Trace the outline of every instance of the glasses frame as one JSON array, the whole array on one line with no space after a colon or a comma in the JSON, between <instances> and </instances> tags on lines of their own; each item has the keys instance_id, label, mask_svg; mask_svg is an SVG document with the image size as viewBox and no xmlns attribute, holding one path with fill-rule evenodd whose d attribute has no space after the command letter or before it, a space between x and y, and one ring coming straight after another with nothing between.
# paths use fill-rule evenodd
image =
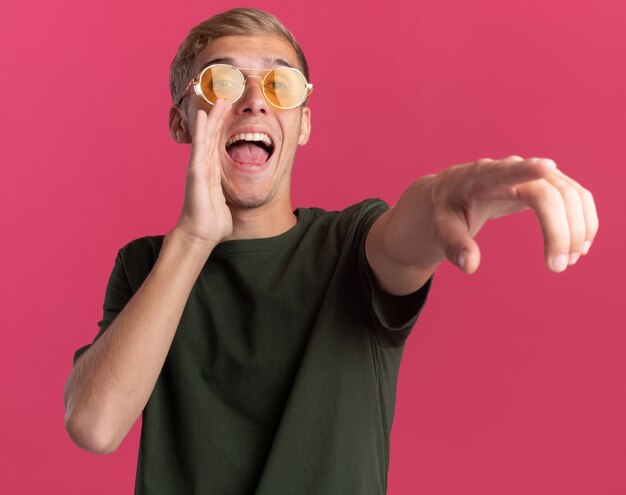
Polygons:
<instances>
[{"instance_id":1,"label":"glasses frame","mask_svg":"<svg viewBox=\"0 0 626 495\"><path fill-rule=\"evenodd\" d=\"M242 89L240 95L231 102L233 103L239 100L244 94L248 79L253 78L259 79L261 83L261 87L265 100L271 105L276 108L287 110L296 108L304 103L313 90L313 84L309 83L303 73L296 68L285 66L274 67L269 69L265 69L243 68L232 66L228 64L212 64L203 69L201 72L188 83L183 94L178 101L177 105L181 103L185 96L189 95L189 89L193 86L195 93L209 104L214 105L203 93L201 84L202 78L207 71L215 67L222 66L228 67L236 70L241 76L243 80L241 87ZM267 77L271 72L278 69L282 69L294 71L301 77L305 85L305 90L304 95L300 101L295 105L287 107L279 106L272 102L268 97L266 93L264 84ZM242 71L246 71L267 72L264 76L244 75Z\"/></svg>"}]
</instances>

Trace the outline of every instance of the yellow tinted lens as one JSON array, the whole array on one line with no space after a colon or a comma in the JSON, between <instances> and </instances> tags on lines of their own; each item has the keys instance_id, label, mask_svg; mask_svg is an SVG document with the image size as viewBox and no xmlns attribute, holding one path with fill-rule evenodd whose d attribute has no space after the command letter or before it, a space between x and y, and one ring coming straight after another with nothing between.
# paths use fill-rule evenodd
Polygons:
<instances>
[{"instance_id":1,"label":"yellow tinted lens","mask_svg":"<svg viewBox=\"0 0 626 495\"><path fill-rule=\"evenodd\" d=\"M264 89L266 96L270 102L278 107L287 108L292 108L298 105L304 101L307 92L306 81L303 75L296 70L285 67L281 67L273 70L268 73L264 80Z\"/></svg>"},{"instance_id":2,"label":"yellow tinted lens","mask_svg":"<svg viewBox=\"0 0 626 495\"><path fill-rule=\"evenodd\" d=\"M227 65L218 64L210 67L203 73L201 80L201 89L203 94L210 102L215 103L218 98L234 101L242 94L244 84L244 80L241 72Z\"/></svg>"}]
</instances>

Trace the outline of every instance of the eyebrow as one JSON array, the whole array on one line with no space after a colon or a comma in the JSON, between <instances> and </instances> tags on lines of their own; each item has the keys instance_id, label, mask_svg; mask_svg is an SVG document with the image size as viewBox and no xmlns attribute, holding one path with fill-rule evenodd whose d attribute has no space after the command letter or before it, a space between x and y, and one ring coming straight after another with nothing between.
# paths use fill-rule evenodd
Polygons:
<instances>
[{"instance_id":1,"label":"eyebrow","mask_svg":"<svg viewBox=\"0 0 626 495\"><path fill-rule=\"evenodd\" d=\"M291 64L282 58L270 56L264 56L263 60L265 64L265 68L268 68L278 66L284 66L292 68L294 67ZM218 64L225 64L230 65L236 67L234 59L231 57L217 57L219 58L214 58L207 61L200 67L199 72L211 65Z\"/></svg>"}]
</instances>

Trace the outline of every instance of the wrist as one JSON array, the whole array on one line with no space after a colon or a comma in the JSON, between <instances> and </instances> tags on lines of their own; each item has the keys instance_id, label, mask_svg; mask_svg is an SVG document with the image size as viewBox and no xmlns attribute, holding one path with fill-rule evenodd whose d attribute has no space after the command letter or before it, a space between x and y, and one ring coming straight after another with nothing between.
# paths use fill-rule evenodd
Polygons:
<instances>
[{"instance_id":1,"label":"wrist","mask_svg":"<svg viewBox=\"0 0 626 495\"><path fill-rule=\"evenodd\" d=\"M411 252L412 264L425 268L434 268L446 258L435 232L435 209L437 189L437 175L431 174L422 177L411 184L399 202L397 211L405 220L401 222L402 229L411 233L409 238L406 243L412 247Z\"/></svg>"},{"instance_id":2,"label":"wrist","mask_svg":"<svg viewBox=\"0 0 626 495\"><path fill-rule=\"evenodd\" d=\"M203 239L188 233L178 227L174 227L164 238L164 249L170 249L183 251L186 255L206 260L209 256L217 244L217 243Z\"/></svg>"}]
</instances>

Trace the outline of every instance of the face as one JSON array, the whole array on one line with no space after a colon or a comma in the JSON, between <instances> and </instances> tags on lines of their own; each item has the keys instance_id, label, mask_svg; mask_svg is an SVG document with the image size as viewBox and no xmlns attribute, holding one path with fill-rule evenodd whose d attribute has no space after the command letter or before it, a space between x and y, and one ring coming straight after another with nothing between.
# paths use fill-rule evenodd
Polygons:
<instances>
[{"instance_id":1,"label":"face","mask_svg":"<svg viewBox=\"0 0 626 495\"><path fill-rule=\"evenodd\" d=\"M236 208L257 208L268 204L287 205L290 209L290 176L297 146L306 144L310 131L310 109L301 106L295 109L283 110L274 107L265 100L259 79L253 77L247 80L244 93L225 116L223 130L220 140L222 179L222 188L229 206ZM210 62L217 61L242 68L265 69L287 64L300 70L295 52L290 44L278 37L266 35L262 36L231 36L219 38L210 44L197 55L194 64L194 75ZM194 125L197 108L210 114L212 107L192 90L178 110L175 106L170 113L170 126L173 136L180 142L190 142L195 132ZM246 133L259 133L265 142L264 151L252 143L231 142ZM264 76L263 72L243 71L245 76Z\"/></svg>"}]
</instances>

